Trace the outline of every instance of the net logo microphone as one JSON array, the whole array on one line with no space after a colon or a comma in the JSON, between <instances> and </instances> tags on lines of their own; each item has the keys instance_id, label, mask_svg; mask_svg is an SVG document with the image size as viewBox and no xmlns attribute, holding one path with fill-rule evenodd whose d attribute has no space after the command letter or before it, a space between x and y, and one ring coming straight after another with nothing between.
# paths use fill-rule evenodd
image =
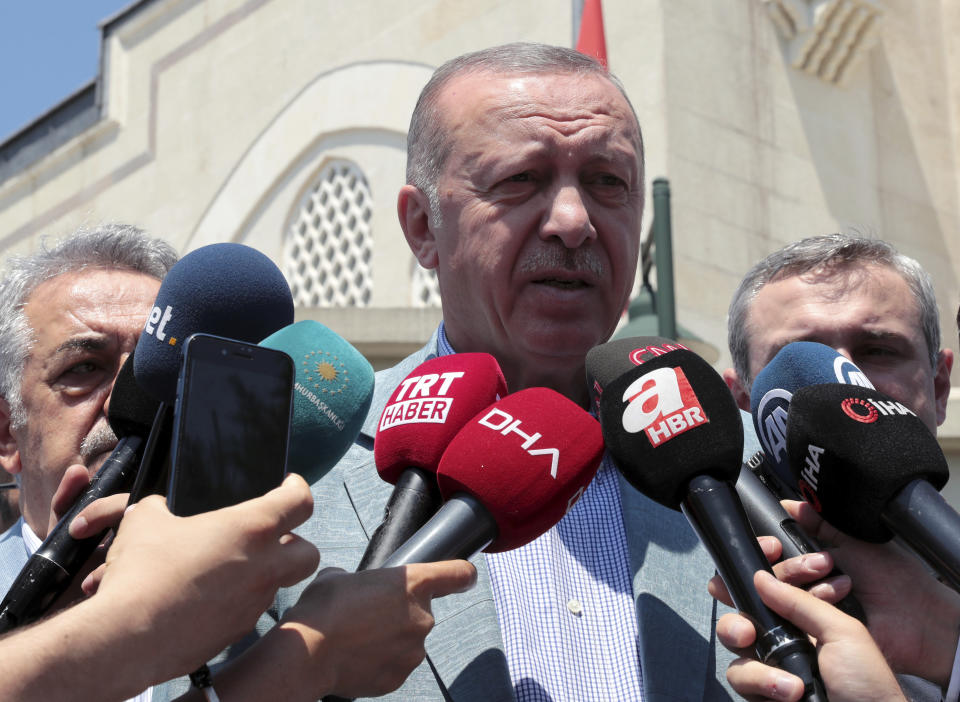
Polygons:
<instances>
[{"instance_id":1,"label":"net logo microphone","mask_svg":"<svg viewBox=\"0 0 960 702\"><path fill-rule=\"evenodd\" d=\"M418 376L409 376L401 383L393 403L386 406L381 416L379 432L400 425L414 423L445 423L453 401L449 391L454 381L464 377L464 371L450 371L441 373L429 373Z\"/></svg>"},{"instance_id":2,"label":"net logo microphone","mask_svg":"<svg viewBox=\"0 0 960 702\"><path fill-rule=\"evenodd\" d=\"M542 448L534 449L530 448L543 436L538 432L528 434L520 430L521 420L514 417L501 409L494 407L485 415L477 421L480 425L493 430L505 436L512 432L523 438L521 448L531 456L537 456L546 455L551 457L551 467L550 474L553 479L557 479L557 473L560 457L560 451L556 448Z\"/></svg>"},{"instance_id":3,"label":"net logo microphone","mask_svg":"<svg viewBox=\"0 0 960 702\"><path fill-rule=\"evenodd\" d=\"M161 342L167 338L164 330L167 324L172 319L173 310L172 306L168 305L163 310L158 306L154 306L145 325L144 330L146 334L154 335ZM176 346L177 340L175 337L171 337L168 343L172 346Z\"/></svg>"},{"instance_id":4,"label":"net logo microphone","mask_svg":"<svg viewBox=\"0 0 960 702\"><path fill-rule=\"evenodd\" d=\"M622 416L623 429L629 433L644 431L652 446L655 447L693 428L709 421L681 367L662 367L640 376L625 389L621 400L629 403Z\"/></svg>"}]
</instances>

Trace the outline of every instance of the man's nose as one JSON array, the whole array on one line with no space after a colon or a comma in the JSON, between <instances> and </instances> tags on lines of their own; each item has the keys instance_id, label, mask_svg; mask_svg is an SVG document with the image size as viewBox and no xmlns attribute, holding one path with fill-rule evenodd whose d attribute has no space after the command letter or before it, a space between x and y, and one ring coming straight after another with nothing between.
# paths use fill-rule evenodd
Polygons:
<instances>
[{"instance_id":1,"label":"man's nose","mask_svg":"<svg viewBox=\"0 0 960 702\"><path fill-rule=\"evenodd\" d=\"M583 194L578 186L573 184L564 184L559 186L551 193L540 232L541 238L546 239L553 237L559 238L566 247L573 249L580 246L590 239L594 239L598 236L590 218Z\"/></svg>"}]
</instances>

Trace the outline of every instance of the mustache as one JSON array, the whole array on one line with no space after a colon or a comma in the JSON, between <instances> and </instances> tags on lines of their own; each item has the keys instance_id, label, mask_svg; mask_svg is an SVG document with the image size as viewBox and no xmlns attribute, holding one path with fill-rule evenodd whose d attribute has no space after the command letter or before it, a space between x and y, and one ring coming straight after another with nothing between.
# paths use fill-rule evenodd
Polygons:
<instances>
[{"instance_id":1,"label":"mustache","mask_svg":"<svg viewBox=\"0 0 960 702\"><path fill-rule=\"evenodd\" d=\"M550 244L538 248L525 256L519 263L517 267L518 272L534 274L542 270L557 269L562 269L572 273L587 273L596 278L602 278L605 272L605 267L599 255L593 247L580 247L573 249L568 248L560 244Z\"/></svg>"},{"instance_id":2,"label":"mustache","mask_svg":"<svg viewBox=\"0 0 960 702\"><path fill-rule=\"evenodd\" d=\"M91 459L107 451L111 450L116 446L118 439L116 435L107 423L93 429L82 441L80 447L80 455L85 463L89 463Z\"/></svg>"}]
</instances>

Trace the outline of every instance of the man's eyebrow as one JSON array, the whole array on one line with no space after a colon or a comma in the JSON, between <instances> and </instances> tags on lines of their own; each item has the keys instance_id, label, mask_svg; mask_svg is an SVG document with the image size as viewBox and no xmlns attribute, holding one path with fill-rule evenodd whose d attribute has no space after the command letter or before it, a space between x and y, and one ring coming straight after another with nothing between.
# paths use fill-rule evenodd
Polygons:
<instances>
[{"instance_id":1,"label":"man's eyebrow","mask_svg":"<svg viewBox=\"0 0 960 702\"><path fill-rule=\"evenodd\" d=\"M54 355L62 355L69 352L80 351L100 351L107 347L109 343L108 338L104 335L88 335L86 336L73 337L63 342L55 350Z\"/></svg>"}]
</instances>

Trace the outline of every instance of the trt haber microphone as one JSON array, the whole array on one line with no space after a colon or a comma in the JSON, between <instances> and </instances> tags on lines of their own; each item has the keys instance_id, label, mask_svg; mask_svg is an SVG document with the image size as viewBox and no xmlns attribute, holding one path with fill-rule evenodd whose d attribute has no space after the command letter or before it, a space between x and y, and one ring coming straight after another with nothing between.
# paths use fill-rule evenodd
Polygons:
<instances>
[{"instance_id":1,"label":"trt haber microphone","mask_svg":"<svg viewBox=\"0 0 960 702\"><path fill-rule=\"evenodd\" d=\"M106 534L106 530L95 536L80 540L69 535L69 525L81 510L96 499L128 490L133 483L140 461L144 442L149 433L160 403L139 388L133 377L134 354L130 354L121 369L111 393L107 419L119 442L84 491L51 531L42 544L24 566L0 604L0 634L40 618L67 588Z\"/></svg>"},{"instance_id":2,"label":"trt haber microphone","mask_svg":"<svg viewBox=\"0 0 960 702\"><path fill-rule=\"evenodd\" d=\"M555 391L544 388L528 388L507 396L479 413L464 426L444 452L437 471L438 485L446 501L437 513L384 563L385 567L474 556L478 551L499 552L517 548L540 536L561 519L578 500L595 474L603 455L603 440L597 421L577 405Z\"/></svg>"},{"instance_id":3,"label":"trt haber microphone","mask_svg":"<svg viewBox=\"0 0 960 702\"><path fill-rule=\"evenodd\" d=\"M218 243L199 248L187 254L172 267L163 280L152 310L139 340L134 370L139 385L160 400L171 404L175 401L182 344L190 335L200 332L253 343L292 323L294 316L292 295L281 271L267 256L248 246L232 243Z\"/></svg>"},{"instance_id":4,"label":"trt haber microphone","mask_svg":"<svg viewBox=\"0 0 960 702\"><path fill-rule=\"evenodd\" d=\"M786 455L786 422L792 394L802 387L825 383L841 383L873 388L872 384L863 372L851 361L830 347L816 342L798 341L785 345L756 376L751 387L751 412L757 434L763 447L769 469L767 484L777 490L783 498L800 499Z\"/></svg>"},{"instance_id":5,"label":"trt haber microphone","mask_svg":"<svg viewBox=\"0 0 960 702\"><path fill-rule=\"evenodd\" d=\"M805 387L794 393L787 424L787 450L800 490L809 503L835 528L857 538L875 543L886 542L896 533L956 589L960 591L960 517L938 492L946 483L950 472L936 439L926 426L907 406L876 390L836 384L825 384Z\"/></svg>"},{"instance_id":6,"label":"trt haber microphone","mask_svg":"<svg viewBox=\"0 0 960 702\"><path fill-rule=\"evenodd\" d=\"M757 631L756 653L763 662L785 669L804 680L806 700L825 700L822 683L817 676L815 652L805 635L766 607L753 586L753 574L760 569L772 572L751 528L733 485L739 474L743 448L743 434L739 411L724 381L708 363L688 350L674 350L627 372L605 386L600 403L600 419L608 451L625 478L648 497L668 507L682 510L711 556L738 609L754 623Z\"/></svg>"},{"instance_id":7,"label":"trt haber microphone","mask_svg":"<svg viewBox=\"0 0 960 702\"><path fill-rule=\"evenodd\" d=\"M401 545L432 517L442 503L435 475L441 456L460 429L479 412L507 394L506 383L499 365L492 355L484 353L463 353L429 359L411 372L394 391L381 414L374 445L375 460L380 477L396 486L386 506L384 519L372 536L358 567L362 570L379 567Z\"/></svg>"},{"instance_id":8,"label":"trt haber microphone","mask_svg":"<svg viewBox=\"0 0 960 702\"><path fill-rule=\"evenodd\" d=\"M308 483L316 482L332 468L348 450L358 435L370 406L374 387L374 371L366 358L343 338L322 324L312 320L304 320L285 327L265 338L259 345L286 352L294 361L295 371L292 419L288 452L288 469L302 475Z\"/></svg>"}]
</instances>

